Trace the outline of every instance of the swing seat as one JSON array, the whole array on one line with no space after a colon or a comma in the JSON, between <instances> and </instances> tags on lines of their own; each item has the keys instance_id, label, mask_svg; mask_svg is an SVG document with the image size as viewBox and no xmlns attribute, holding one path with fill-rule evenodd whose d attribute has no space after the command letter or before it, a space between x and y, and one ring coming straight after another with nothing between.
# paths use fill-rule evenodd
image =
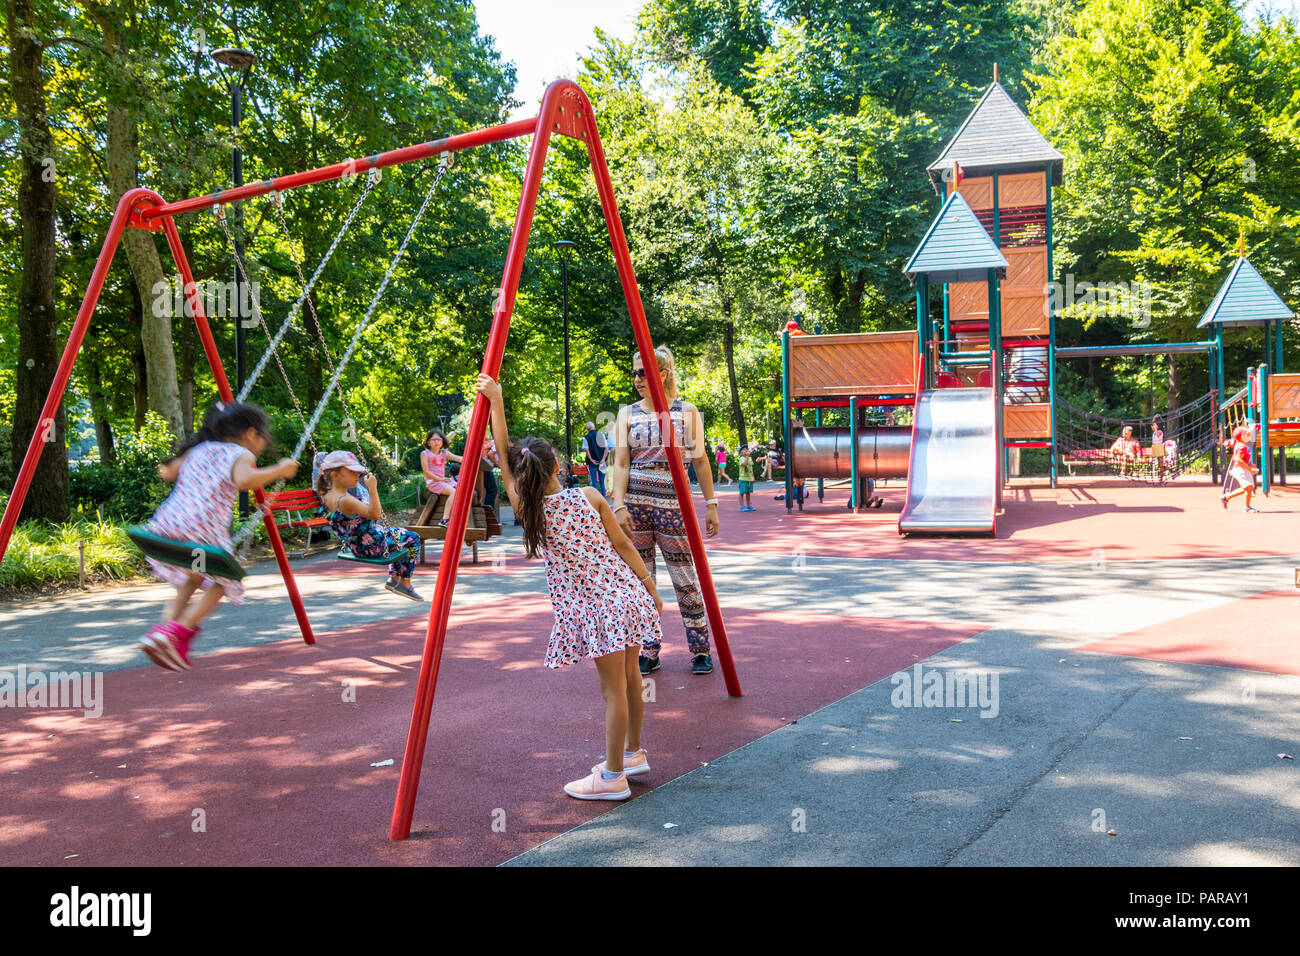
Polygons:
<instances>
[{"instance_id":1,"label":"swing seat","mask_svg":"<svg viewBox=\"0 0 1300 956\"><path fill-rule=\"evenodd\" d=\"M343 547L337 554L337 559L358 563L371 565L386 566L398 560L402 560L410 556L411 548L403 548L386 554L370 557L356 555L347 547Z\"/></svg>"},{"instance_id":2,"label":"swing seat","mask_svg":"<svg viewBox=\"0 0 1300 956\"><path fill-rule=\"evenodd\" d=\"M246 572L231 553L215 546L163 537L152 532L143 526L135 526L127 529L128 536L145 555L162 563L215 578L224 578L237 581L245 576Z\"/></svg>"}]
</instances>

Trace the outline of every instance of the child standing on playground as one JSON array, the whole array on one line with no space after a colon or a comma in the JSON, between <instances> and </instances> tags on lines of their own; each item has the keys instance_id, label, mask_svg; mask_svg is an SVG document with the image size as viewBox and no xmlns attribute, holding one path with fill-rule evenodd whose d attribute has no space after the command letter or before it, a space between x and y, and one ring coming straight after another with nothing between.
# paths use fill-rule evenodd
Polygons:
<instances>
[{"instance_id":1,"label":"child standing on playground","mask_svg":"<svg viewBox=\"0 0 1300 956\"><path fill-rule=\"evenodd\" d=\"M325 504L331 528L343 544L357 557L378 558L404 550L404 555L390 563L385 589L416 601L424 600L413 588L411 579L421 544L419 536L406 528L386 526L380 523L383 514L375 476L350 452L340 450L328 453L322 461L316 490ZM365 488L367 500L363 501L349 492L358 482Z\"/></svg>"},{"instance_id":2,"label":"child standing on playground","mask_svg":"<svg viewBox=\"0 0 1300 956\"><path fill-rule=\"evenodd\" d=\"M444 513L450 514L457 482L445 472L448 460L462 463L463 457L449 452L445 435L438 429L431 429L426 436L425 448L421 453L421 464L426 483L426 489L432 494L450 496L444 508ZM448 526L449 520L443 517L439 523L443 526Z\"/></svg>"},{"instance_id":3,"label":"child standing on playground","mask_svg":"<svg viewBox=\"0 0 1300 956\"><path fill-rule=\"evenodd\" d=\"M734 482L726 471L728 449L724 441L719 440L716 449L715 456L719 478L723 484L730 484Z\"/></svg>"},{"instance_id":4,"label":"child standing on playground","mask_svg":"<svg viewBox=\"0 0 1300 956\"><path fill-rule=\"evenodd\" d=\"M258 468L255 461L271 444L270 420L256 405L234 402L216 405L208 412L198 432L179 447L177 454L157 468L160 478L177 486L160 506L146 528L161 537L233 551L230 525L238 492L258 489L278 479L292 477L298 470L298 461L285 457L272 467ZM220 579L148 558L153 573L176 588L176 597L165 609L163 622L153 627L139 643L140 649L161 667L171 670L190 670L189 647L201 629L201 622L213 612L224 595L236 604L243 604L243 584L227 578ZM191 605L191 598L202 588L202 596Z\"/></svg>"},{"instance_id":5,"label":"child standing on playground","mask_svg":"<svg viewBox=\"0 0 1300 956\"><path fill-rule=\"evenodd\" d=\"M1237 496L1244 495L1245 501L1243 512L1248 513L1258 513L1251 503L1255 487L1255 476L1258 472L1252 461L1252 452L1255 442L1255 426L1251 424L1235 430L1231 439L1226 444L1231 444L1231 461L1225 479L1224 489L1221 499L1224 509L1228 509L1228 502Z\"/></svg>"},{"instance_id":6,"label":"child standing on playground","mask_svg":"<svg viewBox=\"0 0 1300 956\"><path fill-rule=\"evenodd\" d=\"M752 497L754 478L753 462L750 447L746 445L741 445L738 451L738 471L739 475L738 490L738 496L741 512L757 511L752 505Z\"/></svg>"},{"instance_id":7,"label":"child standing on playground","mask_svg":"<svg viewBox=\"0 0 1300 956\"><path fill-rule=\"evenodd\" d=\"M522 520L525 549L529 558L543 555L555 618L543 664L554 669L589 657L594 659L605 704L606 759L592 768L589 775L565 785L566 795L583 800L623 800L632 795L626 778L649 773L648 757L640 742L644 707L642 678L637 660L644 640L662 640L659 613L663 607L651 573L624 534L603 494L591 487L565 487L559 476L559 461L554 449L544 439L529 437L510 444L500 384L481 373L476 387L491 403L492 432L499 448L507 449L501 458L502 482Z\"/></svg>"}]
</instances>

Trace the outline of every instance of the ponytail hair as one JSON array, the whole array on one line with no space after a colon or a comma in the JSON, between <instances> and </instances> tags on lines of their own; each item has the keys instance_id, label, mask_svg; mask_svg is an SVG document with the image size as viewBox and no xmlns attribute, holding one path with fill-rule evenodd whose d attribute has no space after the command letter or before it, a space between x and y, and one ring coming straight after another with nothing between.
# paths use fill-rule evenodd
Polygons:
<instances>
[{"instance_id":1,"label":"ponytail hair","mask_svg":"<svg viewBox=\"0 0 1300 956\"><path fill-rule=\"evenodd\" d=\"M655 350L656 363L660 371L666 371L667 375L664 383L664 387L667 399L670 403L678 398L678 389L675 371L675 360L673 352L667 345L660 345Z\"/></svg>"},{"instance_id":2,"label":"ponytail hair","mask_svg":"<svg viewBox=\"0 0 1300 956\"><path fill-rule=\"evenodd\" d=\"M507 453L507 460L514 480L515 498L514 505L521 520L526 556L535 559L546 543L544 508L547 487L556 471L557 454L551 444L542 438L527 437L511 444Z\"/></svg>"},{"instance_id":3,"label":"ponytail hair","mask_svg":"<svg viewBox=\"0 0 1300 956\"><path fill-rule=\"evenodd\" d=\"M251 428L257 430L270 444L272 440L270 419L260 407L250 403L233 402L225 403L218 402L208 410L198 431L180 444L169 461L173 461L200 443L210 441L228 441L240 438Z\"/></svg>"}]
</instances>

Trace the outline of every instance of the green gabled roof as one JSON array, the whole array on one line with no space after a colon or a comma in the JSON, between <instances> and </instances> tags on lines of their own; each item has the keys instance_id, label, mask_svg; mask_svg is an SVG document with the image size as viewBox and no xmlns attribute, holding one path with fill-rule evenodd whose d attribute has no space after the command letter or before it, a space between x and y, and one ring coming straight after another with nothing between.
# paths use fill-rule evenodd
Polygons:
<instances>
[{"instance_id":1,"label":"green gabled roof","mask_svg":"<svg viewBox=\"0 0 1300 956\"><path fill-rule=\"evenodd\" d=\"M1051 168L1052 186L1062 183L1064 156L1054 149L1015 103L996 79L986 90L960 128L928 170L936 191L940 191L943 172L951 168L954 161L960 163L965 175L973 177L1001 173L1012 173Z\"/></svg>"},{"instance_id":2,"label":"green gabled roof","mask_svg":"<svg viewBox=\"0 0 1300 956\"><path fill-rule=\"evenodd\" d=\"M982 281L987 279L987 269L996 269L1003 276L1008 264L975 214L961 194L954 191L946 201L904 269L910 280L921 274L926 274L929 281L936 283Z\"/></svg>"},{"instance_id":3,"label":"green gabled roof","mask_svg":"<svg viewBox=\"0 0 1300 956\"><path fill-rule=\"evenodd\" d=\"M1223 326L1247 326L1293 317L1293 313L1247 259L1240 256L1198 325L1198 329L1215 324Z\"/></svg>"}]
</instances>

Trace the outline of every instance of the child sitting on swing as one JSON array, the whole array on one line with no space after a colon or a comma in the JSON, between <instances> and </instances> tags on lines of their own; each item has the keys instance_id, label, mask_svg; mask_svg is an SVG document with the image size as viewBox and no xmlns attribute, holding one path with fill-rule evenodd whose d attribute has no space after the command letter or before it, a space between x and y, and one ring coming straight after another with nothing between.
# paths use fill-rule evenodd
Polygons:
<instances>
[{"instance_id":1,"label":"child sitting on swing","mask_svg":"<svg viewBox=\"0 0 1300 956\"><path fill-rule=\"evenodd\" d=\"M298 461L284 457L274 466L258 468L255 460L271 445L270 420L257 405L228 402L210 408L198 432L183 443L173 457L158 467L159 478L176 484L174 490L155 512L146 529L161 537L233 550L230 526L237 493L262 488L278 479L292 477L298 470ZM166 564L151 557L147 560L157 577L176 587L176 597L165 609L163 622L153 627L139 643L140 648L156 665L174 671L190 669L189 646L201 629L201 622L214 611L224 595L234 604L243 604L243 586L239 581L209 576L202 572ZM192 602L195 593L202 590L202 597Z\"/></svg>"},{"instance_id":2,"label":"child sitting on swing","mask_svg":"<svg viewBox=\"0 0 1300 956\"><path fill-rule=\"evenodd\" d=\"M421 544L419 536L406 528L385 526L379 522L383 515L375 476L366 469L351 452L338 450L328 453L322 461L316 490L325 504L331 528L345 547L358 557L380 558L405 549L405 555L389 564L389 576L385 586L387 590L415 601L424 600L413 588L411 579ZM368 501L364 502L349 492L360 481L367 493Z\"/></svg>"}]
</instances>

